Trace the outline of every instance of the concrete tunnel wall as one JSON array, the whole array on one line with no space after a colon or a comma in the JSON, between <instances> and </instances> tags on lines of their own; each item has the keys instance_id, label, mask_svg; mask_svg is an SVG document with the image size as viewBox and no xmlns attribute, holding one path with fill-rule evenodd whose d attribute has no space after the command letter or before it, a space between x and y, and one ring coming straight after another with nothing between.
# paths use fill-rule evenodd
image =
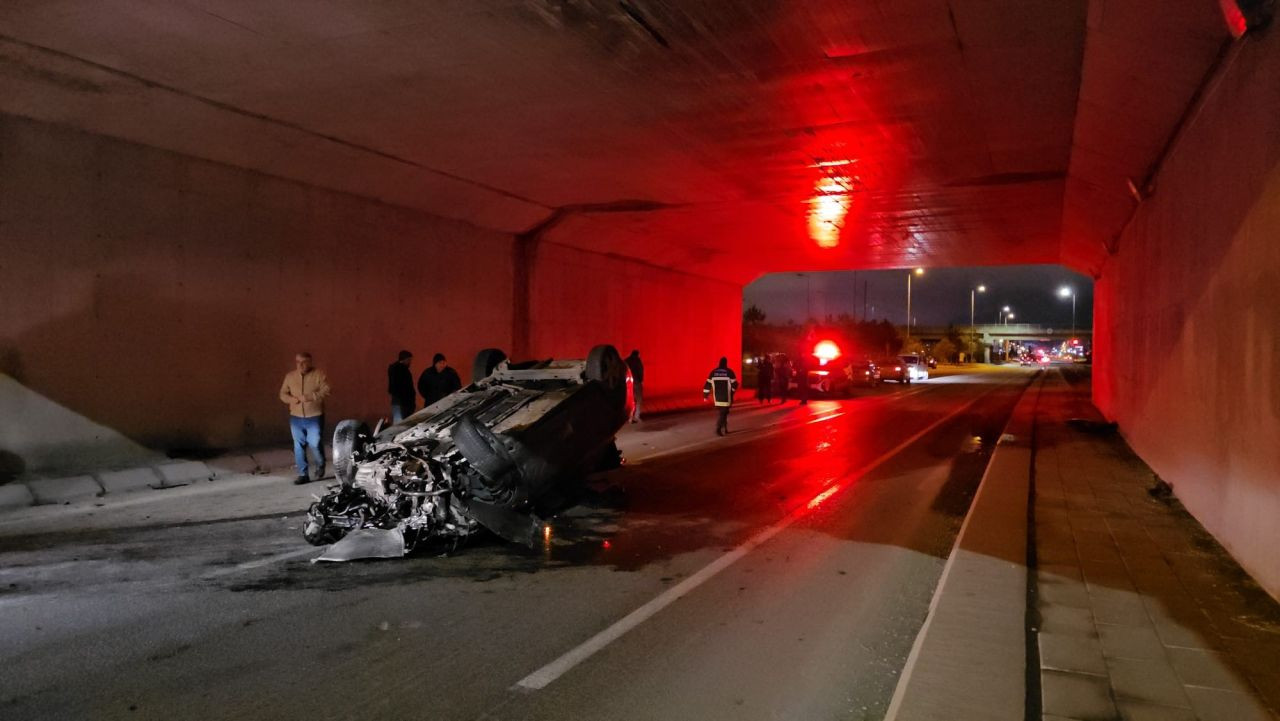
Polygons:
<instances>
[{"instance_id":1,"label":"concrete tunnel wall","mask_svg":"<svg viewBox=\"0 0 1280 721\"><path fill-rule=\"evenodd\" d=\"M1280 598L1280 375L1280 81L1280 27L1245 39L1206 96L1206 102L1174 147L1158 178L1155 193L1141 204L1097 282L1095 401L1154 471L1173 485L1176 496L1273 596Z\"/></svg>"},{"instance_id":2,"label":"concrete tunnel wall","mask_svg":"<svg viewBox=\"0 0 1280 721\"><path fill-rule=\"evenodd\" d=\"M296 350L309 349L335 386L327 419L386 415L385 369L402 346L415 352L415 376L441 350L468 382L472 356L484 346L511 350L518 339L531 357L581 357L598 342L641 348L649 368L648 395L659 405L695 400L706 371L720 354L738 355L741 288L616 258L544 244L531 259L516 255L514 237L411 210L50 124L0 114L0 370L33 392L153 448L234 447L287 443L286 413L275 394ZM33 432L12 408L0 408L0 451L19 455L32 472L78 450L70 433L63 449L56 423ZM522 261L529 281L518 290L513 280Z\"/></svg>"}]
</instances>

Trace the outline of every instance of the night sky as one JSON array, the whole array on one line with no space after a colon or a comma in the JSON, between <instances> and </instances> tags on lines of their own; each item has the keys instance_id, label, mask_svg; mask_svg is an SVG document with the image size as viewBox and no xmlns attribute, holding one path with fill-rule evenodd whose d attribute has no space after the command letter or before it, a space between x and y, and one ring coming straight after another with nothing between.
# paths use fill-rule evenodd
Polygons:
<instances>
[{"instance_id":1,"label":"night sky","mask_svg":"<svg viewBox=\"0 0 1280 721\"><path fill-rule=\"evenodd\" d=\"M927 326L968 325L970 289L984 283L988 291L976 295L976 323L995 323L1001 306L1009 305L1017 323L1029 323L1058 328L1070 328L1072 318L1071 299L1058 297L1058 289L1066 284L1077 291L1076 324L1083 329L1092 326L1092 279L1057 265L1010 266L927 269L924 275L912 278L912 310L916 324ZM768 322L805 321L807 304L816 319L846 313L862 319L864 303L863 287L866 283L866 317L872 320L886 319L898 326L905 322L907 270L782 273L767 275L747 286L744 292L744 308L754 304L766 312Z\"/></svg>"}]
</instances>

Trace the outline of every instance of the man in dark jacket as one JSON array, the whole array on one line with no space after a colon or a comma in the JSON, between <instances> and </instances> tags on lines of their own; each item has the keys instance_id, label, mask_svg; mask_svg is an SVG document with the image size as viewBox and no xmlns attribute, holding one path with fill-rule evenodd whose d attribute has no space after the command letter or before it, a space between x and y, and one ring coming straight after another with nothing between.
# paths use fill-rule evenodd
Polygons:
<instances>
[{"instance_id":1,"label":"man in dark jacket","mask_svg":"<svg viewBox=\"0 0 1280 721\"><path fill-rule=\"evenodd\" d=\"M398 355L398 360L390 365L387 370L388 380L388 390L391 400L392 422L396 424L414 412L416 404L413 378L410 368L412 354L406 350L401 350Z\"/></svg>"},{"instance_id":2,"label":"man in dark jacket","mask_svg":"<svg viewBox=\"0 0 1280 721\"><path fill-rule=\"evenodd\" d=\"M728 367L727 358L722 357L717 367L711 371L703 389L704 401L712 398L718 410L716 430L717 435L727 435L727 420L729 413L738 384L735 373Z\"/></svg>"},{"instance_id":3,"label":"man in dark jacket","mask_svg":"<svg viewBox=\"0 0 1280 721\"><path fill-rule=\"evenodd\" d=\"M633 349L625 361L631 372L633 383L634 408L630 423L638 423L641 419L641 406L643 393L644 371L644 366L638 350Z\"/></svg>"},{"instance_id":4,"label":"man in dark jacket","mask_svg":"<svg viewBox=\"0 0 1280 721\"><path fill-rule=\"evenodd\" d=\"M418 390L424 399L424 407L429 406L461 388L461 381L455 370L448 366L445 356L440 353L436 353L433 358L432 365L421 374L418 380Z\"/></svg>"},{"instance_id":5,"label":"man in dark jacket","mask_svg":"<svg viewBox=\"0 0 1280 721\"><path fill-rule=\"evenodd\" d=\"M807 405L810 385L807 354L802 352L797 355L794 371L798 383L797 391L799 399L799 405Z\"/></svg>"},{"instance_id":6,"label":"man in dark jacket","mask_svg":"<svg viewBox=\"0 0 1280 721\"><path fill-rule=\"evenodd\" d=\"M781 403L785 404L788 399L790 382L792 377L792 366L789 359L785 356L780 359L774 374L778 392L778 396Z\"/></svg>"},{"instance_id":7,"label":"man in dark jacket","mask_svg":"<svg viewBox=\"0 0 1280 721\"><path fill-rule=\"evenodd\" d=\"M760 357L757 367L757 392L756 396L759 403L767 404L771 402L774 379L774 371L773 366L768 356Z\"/></svg>"}]
</instances>

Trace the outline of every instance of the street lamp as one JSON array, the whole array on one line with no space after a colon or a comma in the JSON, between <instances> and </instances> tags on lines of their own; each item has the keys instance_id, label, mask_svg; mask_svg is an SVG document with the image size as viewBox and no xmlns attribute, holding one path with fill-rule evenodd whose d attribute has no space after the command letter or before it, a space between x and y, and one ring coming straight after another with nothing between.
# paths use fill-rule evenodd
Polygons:
<instances>
[{"instance_id":1,"label":"street lamp","mask_svg":"<svg viewBox=\"0 0 1280 721\"><path fill-rule=\"evenodd\" d=\"M1002 324L1007 324L1005 320L1005 316L1010 312L1011 308L1007 305L1002 307L999 313L999 322Z\"/></svg>"},{"instance_id":2,"label":"street lamp","mask_svg":"<svg viewBox=\"0 0 1280 721\"><path fill-rule=\"evenodd\" d=\"M1076 294L1073 288L1066 286L1062 286L1058 292L1059 296L1063 298L1070 297L1072 302L1072 326L1071 335L1074 339L1076 332Z\"/></svg>"},{"instance_id":3,"label":"street lamp","mask_svg":"<svg viewBox=\"0 0 1280 721\"><path fill-rule=\"evenodd\" d=\"M910 340L912 318L911 309L911 298L912 278L913 274L918 276L924 274L924 269L919 267L907 274L907 313L906 338Z\"/></svg>"},{"instance_id":4,"label":"street lamp","mask_svg":"<svg viewBox=\"0 0 1280 721\"><path fill-rule=\"evenodd\" d=\"M986 293L986 286L980 284L975 288L971 288L971 324L971 329L975 328L975 307L976 293Z\"/></svg>"}]
</instances>

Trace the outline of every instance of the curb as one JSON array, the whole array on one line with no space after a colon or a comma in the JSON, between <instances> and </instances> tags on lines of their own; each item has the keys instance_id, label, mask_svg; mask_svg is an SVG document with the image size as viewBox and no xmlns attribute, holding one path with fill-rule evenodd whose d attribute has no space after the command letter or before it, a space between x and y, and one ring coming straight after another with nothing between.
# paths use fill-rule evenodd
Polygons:
<instances>
[{"instance_id":1,"label":"curb","mask_svg":"<svg viewBox=\"0 0 1280 721\"><path fill-rule=\"evenodd\" d=\"M885 721L1023 721L1026 717L1026 644L1028 508L1031 441L1035 396L1028 391L1045 380L1039 374L1023 391L992 454L940 578L924 622L916 638L886 713Z\"/></svg>"},{"instance_id":2,"label":"curb","mask_svg":"<svg viewBox=\"0 0 1280 721\"><path fill-rule=\"evenodd\" d=\"M43 479L27 483L26 487L32 496L36 505L62 504L102 495L103 489L93 475L80 475L58 478Z\"/></svg>"},{"instance_id":3,"label":"curb","mask_svg":"<svg viewBox=\"0 0 1280 721\"><path fill-rule=\"evenodd\" d=\"M0 485L0 514L35 506L68 504L95 498L116 498L142 491L169 489L236 475L266 474L293 465L292 451L287 449L266 449L253 454L243 453L213 459L209 462L190 460L167 461L149 465L55 478L44 478Z\"/></svg>"},{"instance_id":4,"label":"curb","mask_svg":"<svg viewBox=\"0 0 1280 721\"><path fill-rule=\"evenodd\" d=\"M24 484L7 484L0 487L0 512L20 509L33 505L35 500L29 488Z\"/></svg>"}]
</instances>

